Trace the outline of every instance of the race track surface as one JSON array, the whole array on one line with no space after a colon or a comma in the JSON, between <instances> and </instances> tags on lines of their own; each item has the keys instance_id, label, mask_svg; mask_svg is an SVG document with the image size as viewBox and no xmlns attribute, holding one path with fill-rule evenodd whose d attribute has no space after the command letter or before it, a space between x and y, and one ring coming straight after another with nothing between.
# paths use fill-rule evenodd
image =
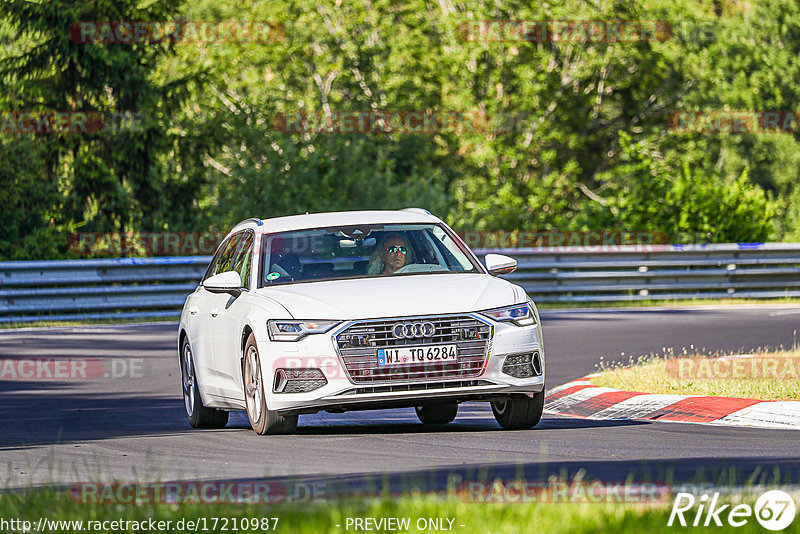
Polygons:
<instances>
[{"instance_id":1,"label":"race track surface","mask_svg":"<svg viewBox=\"0 0 800 534\"><path fill-rule=\"evenodd\" d=\"M124 376L72 381L0 380L0 480L6 489L51 483L68 484L83 481L223 480L286 477L356 476L362 474L391 473L390 480L426 479L431 486L444 486L447 474L458 473L462 476L544 477L550 474L582 472L607 481L623 481L631 474L638 479L688 481L700 478L738 482L780 470L782 480L800 484L800 431L766 430L661 422L605 422L547 416L533 431L501 432L487 404L463 404L454 423L440 427L422 427L412 409L301 416L297 434L289 436L256 436L242 411L233 414L226 430L193 431L185 420L173 323L133 325L68 327L0 331L0 357L75 357L104 359L106 372ZM594 371L600 357L626 361L629 356L661 351L663 347L703 347L709 350L749 350L759 347L791 346L800 324L800 309L784 306L733 306L676 309L572 311L552 311L542 313L549 388Z\"/></svg>"}]
</instances>

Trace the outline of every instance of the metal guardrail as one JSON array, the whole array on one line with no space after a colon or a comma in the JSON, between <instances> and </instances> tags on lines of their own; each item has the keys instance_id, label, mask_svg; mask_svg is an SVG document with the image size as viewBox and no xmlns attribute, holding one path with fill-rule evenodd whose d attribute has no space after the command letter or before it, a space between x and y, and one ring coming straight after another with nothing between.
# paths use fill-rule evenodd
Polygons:
<instances>
[{"instance_id":1,"label":"metal guardrail","mask_svg":"<svg viewBox=\"0 0 800 534\"><path fill-rule=\"evenodd\" d=\"M188 294L196 288L210 260L210 256L137 258L77 260L0 262L0 323L19 323L43 320L58 321L116 318L177 318Z\"/></svg>"},{"instance_id":2,"label":"metal guardrail","mask_svg":"<svg viewBox=\"0 0 800 534\"><path fill-rule=\"evenodd\" d=\"M800 243L767 243L763 244L671 245L631 245L595 247L554 247L523 249L491 249L475 250L480 256L492 252L510 255L518 260L518 270L505 278L521 285L538 302L584 303L697 298L767 298L800 297ZM210 260L209 256L136 258L19 262L0 262L0 323L20 323L43 320L58 321L115 318L176 318L186 297L196 286Z\"/></svg>"},{"instance_id":3,"label":"metal guardrail","mask_svg":"<svg viewBox=\"0 0 800 534\"><path fill-rule=\"evenodd\" d=\"M502 249L480 251L510 254L518 259L518 271L505 277L523 287L538 302L586 303L591 302L623 302L627 301L726 298L777 298L800 297L800 243L763 243L759 244L671 245L632 245L597 247L566 247L510 250Z\"/></svg>"}]
</instances>

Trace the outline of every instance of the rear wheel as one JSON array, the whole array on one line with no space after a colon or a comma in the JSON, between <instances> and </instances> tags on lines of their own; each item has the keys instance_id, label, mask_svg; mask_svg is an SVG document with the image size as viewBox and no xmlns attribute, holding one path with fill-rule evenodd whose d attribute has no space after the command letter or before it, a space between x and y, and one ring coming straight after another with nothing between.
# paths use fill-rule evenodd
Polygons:
<instances>
[{"instance_id":1,"label":"rear wheel","mask_svg":"<svg viewBox=\"0 0 800 534\"><path fill-rule=\"evenodd\" d=\"M247 411L252 428L259 434L280 434L291 433L296 429L298 421L298 415L281 415L267 408L261 362L252 332L246 342L243 366L243 379Z\"/></svg>"},{"instance_id":2,"label":"rear wheel","mask_svg":"<svg viewBox=\"0 0 800 534\"><path fill-rule=\"evenodd\" d=\"M224 428L228 422L229 412L205 407L200 396L191 348L188 339L184 339L181 349L181 368L183 395L185 408L190 425L195 428Z\"/></svg>"},{"instance_id":3,"label":"rear wheel","mask_svg":"<svg viewBox=\"0 0 800 534\"><path fill-rule=\"evenodd\" d=\"M507 430L532 428L540 421L543 410L545 393L544 389L540 392L535 394L531 397L521 394L510 395L504 400L491 402L492 410L496 420L502 428Z\"/></svg>"},{"instance_id":4,"label":"rear wheel","mask_svg":"<svg viewBox=\"0 0 800 534\"><path fill-rule=\"evenodd\" d=\"M444 424L452 422L457 417L458 406L458 402L444 402L440 403L426 404L415 408L419 420L424 424Z\"/></svg>"}]
</instances>

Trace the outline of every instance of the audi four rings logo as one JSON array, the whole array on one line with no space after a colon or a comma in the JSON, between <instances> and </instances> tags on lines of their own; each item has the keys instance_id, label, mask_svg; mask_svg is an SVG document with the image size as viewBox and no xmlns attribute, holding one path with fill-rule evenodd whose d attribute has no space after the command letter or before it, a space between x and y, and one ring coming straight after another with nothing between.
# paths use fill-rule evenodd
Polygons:
<instances>
[{"instance_id":1,"label":"audi four rings logo","mask_svg":"<svg viewBox=\"0 0 800 534\"><path fill-rule=\"evenodd\" d=\"M429 322L420 322L416 323L401 323L395 324L392 328L392 333L394 337L399 339L408 338L416 338L431 337L435 331L435 327L433 323Z\"/></svg>"}]
</instances>

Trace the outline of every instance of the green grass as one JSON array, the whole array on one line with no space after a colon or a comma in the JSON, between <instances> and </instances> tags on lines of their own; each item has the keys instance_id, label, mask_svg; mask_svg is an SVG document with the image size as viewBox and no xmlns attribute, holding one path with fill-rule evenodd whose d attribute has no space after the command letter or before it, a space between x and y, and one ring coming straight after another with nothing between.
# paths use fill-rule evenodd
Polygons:
<instances>
[{"instance_id":1,"label":"green grass","mask_svg":"<svg viewBox=\"0 0 800 534\"><path fill-rule=\"evenodd\" d=\"M764 400L800 400L800 349L769 351L753 351L753 359L718 360L723 354L706 355L689 353L686 349L681 355L670 354L641 356L635 359L631 358L627 364L600 364L599 369L601 374L591 379L594 385L624 390L661 394L680 394L748 398Z\"/></svg>"},{"instance_id":2,"label":"green grass","mask_svg":"<svg viewBox=\"0 0 800 534\"><path fill-rule=\"evenodd\" d=\"M100 505L76 503L67 494L42 490L23 493L0 494L0 517L28 520L35 524L41 516L51 520L105 521L110 520L170 520L174 523L180 520L204 520L209 532L222 531L222 518L228 518L228 532L255 531L231 528L231 521L256 518L278 518L276 532L304 534L357 532L351 527L346 530L347 518L411 518L409 532L433 532L415 528L419 518L453 518L453 532L491 534L536 532L547 533L637 533L674 532L682 528L666 526L673 500L657 505L577 503L525 503L489 504L432 496L410 496L393 499L352 499L344 501L273 505L217 504ZM733 531L738 533L765 532L752 517L744 527L692 528L692 531L726 532ZM800 521L796 520L785 532L800 532ZM214 517L219 518L216 531L211 528ZM74 528L57 532L75 532Z\"/></svg>"}]
</instances>

